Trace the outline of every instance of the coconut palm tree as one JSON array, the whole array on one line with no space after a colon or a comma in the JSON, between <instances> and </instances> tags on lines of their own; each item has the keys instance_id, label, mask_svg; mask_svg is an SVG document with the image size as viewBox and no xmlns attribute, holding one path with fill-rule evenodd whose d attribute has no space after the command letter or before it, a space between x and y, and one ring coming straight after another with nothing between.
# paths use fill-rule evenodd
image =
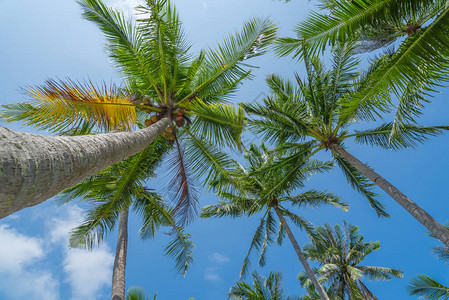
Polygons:
<instances>
[{"instance_id":1,"label":"coconut palm tree","mask_svg":"<svg viewBox=\"0 0 449 300\"><path fill-rule=\"evenodd\" d=\"M322 13L312 12L307 19L300 22L295 30L297 38L288 38L280 39L277 49L279 55L287 55L291 53L298 57L302 57L303 53L302 43L306 42L313 53L324 51L326 47L354 39L361 41L360 45L368 50L372 50L397 40L404 36L400 45L391 58L383 67L376 70L370 77L370 83L367 88L357 91L342 107L346 114L352 114L354 110L369 106L370 110L379 111L390 110L394 101L399 98L403 104L402 109L407 109L407 117L404 121L412 121L421 107L416 104L414 97L408 98L403 96L412 92L420 93L432 91L442 83L448 81L449 43L449 8L446 0L357 0L353 1L341 0L321 0Z\"/></svg>"},{"instance_id":2,"label":"coconut palm tree","mask_svg":"<svg viewBox=\"0 0 449 300\"><path fill-rule=\"evenodd\" d=\"M228 298L232 299L243 300L290 300L299 299L296 297L286 297L283 289L282 282L282 273L278 271L270 272L269 276L266 278L263 277L255 271L252 272L253 281L252 286L247 283L243 281L238 282L232 286L228 294Z\"/></svg>"},{"instance_id":3,"label":"coconut palm tree","mask_svg":"<svg viewBox=\"0 0 449 300\"><path fill-rule=\"evenodd\" d=\"M143 150L161 134L167 126L168 120L164 119L149 127L132 132L111 133L86 136L73 136L55 137L21 132L6 128L0 126L0 167L2 171L0 175L0 219L25 208L39 204L51 197L109 166Z\"/></svg>"},{"instance_id":4,"label":"coconut palm tree","mask_svg":"<svg viewBox=\"0 0 449 300\"><path fill-rule=\"evenodd\" d=\"M222 201L217 205L204 206L201 217L221 217L225 216L236 217L244 215L251 216L257 214L262 214L259 225L255 233L242 266L241 275L242 277L250 264L249 258L252 250L260 251L259 265L264 266L266 259L267 247L273 244L277 235L277 243L281 244L286 233L302 265L310 276L322 299L328 299L322 288L314 276L312 270L302 252L287 222L286 218L310 233L311 226L309 222L289 209L288 205L299 207L317 207L324 204L331 204L347 211L347 205L341 202L339 198L330 193L313 190L307 191L294 195L294 190L304 187L305 180L312 174L329 170L332 166L331 162L309 161L304 161L303 157L294 159L291 164L265 172L257 172L259 170L270 164L275 160L285 156L289 152L271 151L263 144L259 147L252 144L245 155L248 166L244 167L236 162L234 169L228 171L228 176L220 181L213 183L213 187L219 196L228 201ZM278 217L280 223L278 231L274 214ZM286 176L290 176L288 181L283 180ZM248 175L256 171L255 175Z\"/></svg>"},{"instance_id":5,"label":"coconut palm tree","mask_svg":"<svg viewBox=\"0 0 449 300\"><path fill-rule=\"evenodd\" d=\"M150 299L149 295L148 298L142 288L138 287L131 287L127 290L126 295L126 300L150 300ZM157 294L156 293L152 300L156 300L157 296Z\"/></svg>"},{"instance_id":6,"label":"coconut palm tree","mask_svg":"<svg viewBox=\"0 0 449 300\"><path fill-rule=\"evenodd\" d=\"M108 168L61 193L60 199L65 202L76 199L89 202L92 206L89 211L83 224L73 230L70 237L70 247L91 249L95 245L101 243L107 233L115 228L118 222L118 235L112 279L112 300L125 300L125 276L128 236L128 220L129 210L133 209L142 220L142 226L140 230L140 238L152 238L161 226L170 226L173 240L166 249L166 253L175 259L178 271L185 274L193 259L192 252L193 244L189 239L189 235L184 233L183 229L177 226L171 212L160 195L144 187L145 182L154 177L154 171L161 161L163 156L171 147L165 139L159 137L154 143L138 154Z\"/></svg>"},{"instance_id":7,"label":"coconut palm tree","mask_svg":"<svg viewBox=\"0 0 449 300\"><path fill-rule=\"evenodd\" d=\"M312 239L312 243L304 246L304 254L309 259L318 262L321 267L314 272L320 277L320 281L329 286L328 293L339 299L357 299L368 299L375 300L377 298L365 284L362 279L367 278L371 280L390 280L393 278L402 278L403 274L401 270L383 267L361 265L362 261L370 254L374 251L380 250L380 242L364 242L364 237L358 232L358 227L345 223L343 229L337 224L333 228L328 224L316 227L316 233ZM306 273L301 273L299 276L300 280L305 287L312 285Z\"/></svg>"},{"instance_id":8,"label":"coconut palm tree","mask_svg":"<svg viewBox=\"0 0 449 300\"><path fill-rule=\"evenodd\" d=\"M70 80L49 80L43 85L26 89L25 93L33 100L29 102L3 106L2 118L6 121L21 121L25 124L55 132L79 128L87 124L103 131L115 131L132 130L138 122L139 116L143 114L147 126L161 120L169 119L162 124L169 127L161 134L175 145L172 163L173 180L169 185L178 203L175 212L180 224L185 224L195 215L197 199L190 177L193 171L200 178L202 174L214 178L219 172L221 163L226 162L226 157L219 156L210 149L211 144L240 148L240 136L245 122L244 111L239 106L224 104L237 89L242 80L251 77L251 70L246 63L249 59L264 54L276 35L276 27L267 19L255 18L245 23L241 32L229 36L215 49L204 50L195 56L189 53L190 45L186 40L181 22L174 7L166 0L146 0L144 5L138 7L139 13L136 21L130 21L122 14L106 6L99 0L80 0L84 17L98 25L106 37L108 53L114 65L121 71L125 82L124 87L106 86L99 87L90 82L81 83Z\"/></svg>"},{"instance_id":9,"label":"coconut palm tree","mask_svg":"<svg viewBox=\"0 0 449 300\"><path fill-rule=\"evenodd\" d=\"M270 76L266 79L272 93L262 101L264 103L243 104L246 111L255 116L250 123L251 128L262 135L263 137L291 150L296 149L294 154L274 164L282 166L296 160L304 155L304 145L310 152L310 157L322 150L329 150L351 185L366 197L379 216L388 216L382 204L375 198L376 194L372 191L373 183L381 188L448 247L449 243L449 231L425 211L379 174L348 152L345 143L351 139L358 143L396 150L408 147L413 147L420 143L425 142L429 137L441 134L443 130L448 130L449 126L421 126L415 123L400 126L394 122L385 123L373 129L357 130L354 124L360 120L359 113L373 113L367 108L363 112L355 111L349 115L343 111L342 105L356 93L370 85L369 76L383 64L383 58L375 61L368 72L359 74L355 69L358 62L352 55L355 45L350 43L341 45L333 51L332 66L331 70L326 70L323 64L316 56L304 56L308 79L304 80L297 75L295 83L275 75ZM286 176L278 185L289 181L290 177ZM297 164L297 169L301 168L301 164ZM272 193L267 190L267 196ZM273 187L273 193L277 190Z\"/></svg>"}]
</instances>

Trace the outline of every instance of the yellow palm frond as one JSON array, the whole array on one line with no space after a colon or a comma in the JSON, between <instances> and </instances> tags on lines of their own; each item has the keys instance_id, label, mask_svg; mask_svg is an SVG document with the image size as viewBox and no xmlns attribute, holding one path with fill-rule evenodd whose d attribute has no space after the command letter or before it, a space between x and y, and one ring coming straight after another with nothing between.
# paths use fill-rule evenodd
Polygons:
<instances>
[{"instance_id":1,"label":"yellow palm frond","mask_svg":"<svg viewBox=\"0 0 449 300\"><path fill-rule=\"evenodd\" d=\"M116 131L131 130L137 122L136 107L133 103L133 97L124 93L121 89L113 85L108 87L104 85L100 87L96 87L92 82L78 83L71 80L63 81L47 80L44 85L29 88L25 90L26 94L35 100L32 104L38 114L38 118L43 121L50 124L50 128L59 128L71 126L68 124L78 124L82 122L88 122L102 128L107 131Z\"/></svg>"}]
</instances>

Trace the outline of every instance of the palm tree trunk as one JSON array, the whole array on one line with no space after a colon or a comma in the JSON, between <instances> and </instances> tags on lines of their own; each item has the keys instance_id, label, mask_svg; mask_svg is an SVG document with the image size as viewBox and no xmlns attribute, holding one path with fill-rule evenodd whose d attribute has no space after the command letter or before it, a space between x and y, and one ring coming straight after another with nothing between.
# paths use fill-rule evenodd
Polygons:
<instances>
[{"instance_id":1,"label":"palm tree trunk","mask_svg":"<svg viewBox=\"0 0 449 300\"><path fill-rule=\"evenodd\" d=\"M0 127L0 219L24 208L38 204L55 195L61 191L74 185L88 177L93 175L107 167L141 151L154 141L165 129L169 123L169 119L165 118L150 126L134 132L126 132L81 136L63 137L46 136L22 132Z\"/></svg>"},{"instance_id":2,"label":"palm tree trunk","mask_svg":"<svg viewBox=\"0 0 449 300\"><path fill-rule=\"evenodd\" d=\"M127 208L121 212L119 221L118 236L115 257L113 269L112 286L112 293L111 300L125 300L125 280L126 258L127 254L128 232L128 214L129 212Z\"/></svg>"},{"instance_id":3,"label":"palm tree trunk","mask_svg":"<svg viewBox=\"0 0 449 300\"><path fill-rule=\"evenodd\" d=\"M329 300L328 296L321 285L318 281L313 271L307 261L290 229L287 223L278 206L275 204L274 208L277 215L281 223L285 229L293 247L300 261L304 267L307 274L310 280L311 280L319 294L322 300Z\"/></svg>"},{"instance_id":4,"label":"palm tree trunk","mask_svg":"<svg viewBox=\"0 0 449 300\"><path fill-rule=\"evenodd\" d=\"M437 238L447 247L449 247L449 231L429 214L401 192L389 182L366 165L361 162L337 144L333 144L332 148L336 153L347 161L361 173L382 189L389 195L399 204L405 209L418 221L423 225Z\"/></svg>"}]
</instances>

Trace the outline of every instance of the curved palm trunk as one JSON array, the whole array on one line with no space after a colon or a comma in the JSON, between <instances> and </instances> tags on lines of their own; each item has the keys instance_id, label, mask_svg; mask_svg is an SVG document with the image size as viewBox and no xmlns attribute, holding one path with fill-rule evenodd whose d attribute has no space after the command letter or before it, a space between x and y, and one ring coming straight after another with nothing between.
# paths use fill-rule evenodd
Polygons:
<instances>
[{"instance_id":1,"label":"curved palm trunk","mask_svg":"<svg viewBox=\"0 0 449 300\"><path fill-rule=\"evenodd\" d=\"M335 152L347 161L361 173L382 189L389 195L399 204L405 209L418 221L423 225L437 238L447 247L449 247L449 231L429 214L401 192L389 182L366 165L361 162L341 147L335 144L331 147Z\"/></svg>"},{"instance_id":2,"label":"curved palm trunk","mask_svg":"<svg viewBox=\"0 0 449 300\"><path fill-rule=\"evenodd\" d=\"M280 210L278 206L274 206L275 211L280 221L284 227L290 240L297 255L302 265L303 265L308 276L311 280L319 294L322 300L329 300L328 296L321 285L318 281L313 271L307 261L290 229L285 219Z\"/></svg>"},{"instance_id":3,"label":"curved palm trunk","mask_svg":"<svg viewBox=\"0 0 449 300\"><path fill-rule=\"evenodd\" d=\"M111 133L85 136L63 137L46 136L22 132L0 127L0 219L24 208L38 204L57 194L61 191L74 185L88 177L93 175L107 167L141 151L154 141L165 129L169 123L169 119L165 118L146 128L132 132Z\"/></svg>"},{"instance_id":4,"label":"curved palm trunk","mask_svg":"<svg viewBox=\"0 0 449 300\"><path fill-rule=\"evenodd\" d=\"M113 269L112 286L112 293L111 300L125 300L125 280L126 258L127 254L128 232L128 209L121 211L119 221L118 236L115 257Z\"/></svg>"}]
</instances>

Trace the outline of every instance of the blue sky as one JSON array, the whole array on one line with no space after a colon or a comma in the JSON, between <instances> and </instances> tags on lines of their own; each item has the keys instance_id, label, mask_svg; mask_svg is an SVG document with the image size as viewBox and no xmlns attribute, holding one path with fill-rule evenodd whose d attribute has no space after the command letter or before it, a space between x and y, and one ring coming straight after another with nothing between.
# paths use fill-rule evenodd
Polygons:
<instances>
[{"instance_id":1,"label":"blue sky","mask_svg":"<svg viewBox=\"0 0 449 300\"><path fill-rule=\"evenodd\" d=\"M50 200L41 205L26 209L0 221L0 299L108 299L116 234L112 232L101 247L92 251L68 249L67 231L81 222L83 210L78 202L60 208ZM78 5L73 0L21 0L0 0L0 55L2 59L0 65L0 104L11 103L25 100L19 91L20 87L39 84L48 78L90 79L95 82L121 82L119 74L110 66L104 50L102 35L94 25L82 19ZM173 271L174 263L162 254L167 238L163 231L152 240L139 241L137 233L139 226L138 220L131 216L127 274L127 286L140 285L150 294L158 293L158 299L187 299L193 296L196 300L225 299L228 289L238 278L240 267L258 222L257 218L234 220L227 219L207 220L197 219L187 230L193 235L195 244L195 263L184 279ZM318 225L324 222L342 224L343 220L358 226L367 241L380 241L381 249L368 257L365 264L399 268L405 270L405 277L401 280L367 283L379 299L411 299L405 288L410 278L419 273L425 273L449 285L449 268L434 258L430 248L438 243L426 235L425 229L380 190L379 198L387 207L391 219L378 219L365 200L350 188L339 171L335 170L327 174L312 177L307 187L325 189L334 192L351 205L350 211L345 213L331 207L298 212ZM449 221L447 195L449 161L447 157L449 138L448 134L435 138L414 150L396 152L349 144L351 152L361 160L368 163L442 223ZM295 0L287 4L280 1L262 0L237 1L190 0L175 1L194 51L209 46L214 46L227 34L237 29L251 16L270 16L281 28L281 36L289 35L292 28L313 6L313 1ZM261 66L255 71L256 79L246 83L235 98L236 102L252 101L265 92L264 76L273 72L292 77L294 72L302 72L302 67L287 59L276 59L270 54L251 62ZM286 242L282 247L275 246L269 249L267 266L257 270L265 276L272 270L283 270L286 293L294 295L302 295L296 276L302 269L290 245ZM448 125L448 89L442 90L425 109L422 123L428 125ZM109 5L128 11L140 1L108 0ZM201 193L201 205L213 204L217 200L213 195ZM295 228L295 233L301 245L305 243L307 237ZM150 187L159 188L165 182L161 179L149 183ZM32 129L10 124L5 126L28 131ZM253 257L253 268L257 259Z\"/></svg>"}]
</instances>

